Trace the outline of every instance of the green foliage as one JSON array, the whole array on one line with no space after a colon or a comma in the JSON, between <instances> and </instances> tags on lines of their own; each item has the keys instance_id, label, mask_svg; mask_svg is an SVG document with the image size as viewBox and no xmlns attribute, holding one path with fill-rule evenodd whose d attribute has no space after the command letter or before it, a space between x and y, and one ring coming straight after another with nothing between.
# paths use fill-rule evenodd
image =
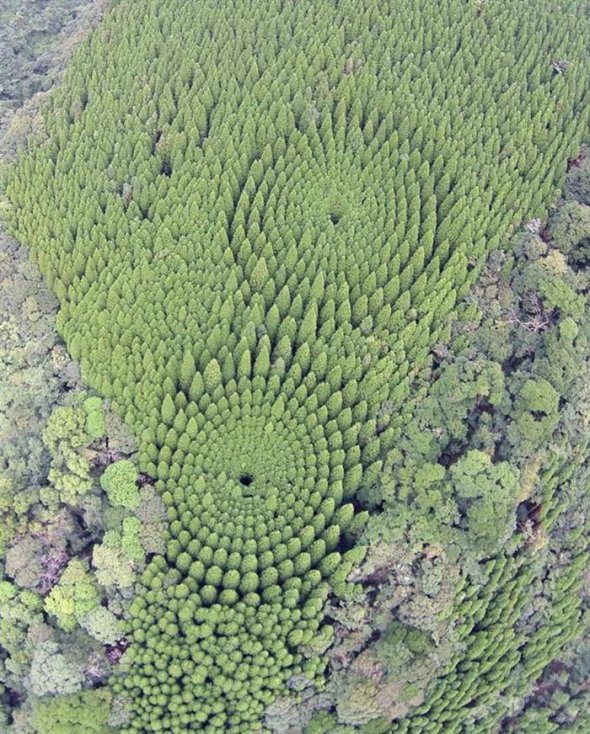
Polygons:
<instances>
[{"instance_id":1,"label":"green foliage","mask_svg":"<svg viewBox=\"0 0 590 734\"><path fill-rule=\"evenodd\" d=\"M522 385L516 397L513 414L515 421L508 429L509 435L516 440L534 445L549 437L556 426L559 419L558 411L559 393L545 378L527 379Z\"/></svg>"},{"instance_id":2,"label":"green foliage","mask_svg":"<svg viewBox=\"0 0 590 734\"><path fill-rule=\"evenodd\" d=\"M58 643L51 641L46 641L40 643L35 652L32 662L30 687L33 694L38 697L67 695L80 690L84 682L84 675L82 666L71 660L61 652Z\"/></svg>"},{"instance_id":3,"label":"green foliage","mask_svg":"<svg viewBox=\"0 0 590 734\"><path fill-rule=\"evenodd\" d=\"M567 183L567 191L569 199L590 207L590 159L587 155L584 159L569 172Z\"/></svg>"},{"instance_id":4,"label":"green foliage","mask_svg":"<svg viewBox=\"0 0 590 734\"><path fill-rule=\"evenodd\" d=\"M98 397L94 396L86 399L83 404L84 409L86 412L86 419L85 430L92 439L102 438L106 433L106 424L104 416L102 400Z\"/></svg>"},{"instance_id":5,"label":"green foliage","mask_svg":"<svg viewBox=\"0 0 590 734\"><path fill-rule=\"evenodd\" d=\"M92 486L90 475L90 462L81 450L89 443L90 439L86 432L87 415L83 407L71 406L58 406L52 412L43 432L43 440L52 456L52 464L47 477L51 486L40 495L47 504L55 503L56 499L69 504L76 504L81 496L88 492Z\"/></svg>"},{"instance_id":6,"label":"green foliage","mask_svg":"<svg viewBox=\"0 0 590 734\"><path fill-rule=\"evenodd\" d=\"M491 257L456 329L451 347L437 346L436 362L416 387L414 412L401 437L392 447L376 484L361 495L382 508L365 527L366 559L350 575L363 585L326 611L339 624L331 636L317 635L308 646L329 656L335 671L324 692L294 707L300 712L345 700L335 714L313 716L309 726L330 733L346 725L338 717L377 716L359 729L381 725L384 719L366 709L381 684L398 685L387 693L389 723L383 730L400 734L428 731L445 732L452 721L462 731L495 731L500 727L516 731L584 731L586 721L579 672L563 658L565 648L586 628L582 570L588 541L587 507L588 332L588 319L552 313L550 296L530 290L540 284L547 257L560 261L553 246L529 234L517 237L513 262L500 252ZM586 273L563 260L554 274L557 291L563 283L581 295L585 287ZM560 681L550 680L555 671L562 671ZM558 691L554 699L546 696L547 689ZM379 419L387 426L387 412Z\"/></svg>"},{"instance_id":7,"label":"green foliage","mask_svg":"<svg viewBox=\"0 0 590 734\"><path fill-rule=\"evenodd\" d=\"M551 230L552 238L559 250L567 256L569 261L575 265L587 265L590 261L590 207L575 201L569 201L564 206L560 207L553 221Z\"/></svg>"},{"instance_id":8,"label":"green foliage","mask_svg":"<svg viewBox=\"0 0 590 734\"><path fill-rule=\"evenodd\" d=\"M519 485L519 472L505 462L492 464L490 457L481 451L472 450L459 460L450 470L454 493L457 498L460 509L464 506L467 526L468 542L481 549L484 553L496 550L500 542L507 540L513 532L515 523L515 506Z\"/></svg>"},{"instance_id":9,"label":"green foliage","mask_svg":"<svg viewBox=\"0 0 590 734\"><path fill-rule=\"evenodd\" d=\"M114 462L108 465L101 477L101 486L105 491L111 504L117 506L133 509L137 508L140 503L140 494L136 483L138 475L135 465L130 461L125 459Z\"/></svg>"},{"instance_id":10,"label":"green foliage","mask_svg":"<svg viewBox=\"0 0 590 734\"><path fill-rule=\"evenodd\" d=\"M0 310L3 314L0 341L0 457L3 467L0 476L0 511L2 515L0 534L0 552L13 533L22 532L27 511L38 499L38 488L45 480L50 459L42 438L42 428L56 399L59 388L59 372L63 369L63 377L72 387L71 377L63 362L63 348L58 347L54 323L56 308L55 298L41 281L41 275L33 264L25 260L24 254L0 232L0 266L3 276L0 286Z\"/></svg>"},{"instance_id":11,"label":"green foliage","mask_svg":"<svg viewBox=\"0 0 590 734\"><path fill-rule=\"evenodd\" d=\"M95 570L95 575L99 584L108 589L113 588L125 589L131 587L134 583L136 579L136 573L133 562L124 552L117 541L110 544L105 543L93 545L92 564Z\"/></svg>"},{"instance_id":12,"label":"green foliage","mask_svg":"<svg viewBox=\"0 0 590 734\"><path fill-rule=\"evenodd\" d=\"M167 515L164 543L142 572L129 613L129 646L112 689L130 696L133 716L122 732L252 731L268 706L295 680L320 685L331 634L322 617L329 593L342 598L341 616L367 606L366 590L350 583L351 572L382 578L385 588L354 637L360 648L367 643L369 621L386 631L394 608L402 622L427 635L445 663L488 612L485 601L455 630L449 616L468 576L485 588L483 564L496 557L516 524L520 460L553 436L559 421L560 394L550 375L525 366L512 376L485 349L478 360L457 341L455 362L439 383L430 371L432 351L449 337L450 325L486 258L508 230L543 210L563 181L564 161L580 146L587 104L585 0L575 0L557 14L553 2L416 3L280 3L160 0L150 3L117 2L91 40L82 47L47 108L42 144L33 144L6 177L10 230L25 242L60 302L59 331L91 388L109 400L139 439L138 468L154 482ZM422 703L433 660L413 639L400 642L425 663L418 678L374 676L375 651L359 656L353 642L336 639L346 662L331 692L339 727L375 731ZM97 580L107 588L125 590L133 584L144 544L137 467L126 458L108 465L100 480L112 506L132 511L92 549ZM46 434L56 447L53 483L68 502L89 490L89 469L71 442L82 430L98 437L100 420L68 406ZM548 307L580 324L586 301L575 280L560 277L564 257L549 253L526 272L521 292L534 290ZM81 597L65 577L45 602L66 629L88 615L88 581L80 578ZM395 597L387 573L399 552L403 569L419 569L405 597ZM518 634L511 626L501 640L498 675L510 672ZM367 521L362 506L383 510L382 522L369 523L363 540L370 552L349 553ZM415 731L444 727L450 718L434 704L429 722ZM492 429L511 418L511 431L499 447ZM564 48L570 67L553 69L550 56ZM469 659L480 661L475 633ZM508 601L497 599L496 609L508 615ZM438 382L428 396L423 380ZM493 663L491 644L482 665Z\"/></svg>"},{"instance_id":13,"label":"green foliage","mask_svg":"<svg viewBox=\"0 0 590 734\"><path fill-rule=\"evenodd\" d=\"M534 732L565 732L580 733L586 730L590 721L590 711L588 704L587 678L590 648L590 641L587 634L581 641L562 650L558 659L545 668L538 680L533 695L529 697L526 707L516 715L508 717L503 723L506 732L522 732L526 734Z\"/></svg>"},{"instance_id":14,"label":"green foliage","mask_svg":"<svg viewBox=\"0 0 590 734\"><path fill-rule=\"evenodd\" d=\"M135 517L126 517L123 521L123 532L121 538L121 548L125 556L138 563L143 560L145 553L141 538L141 524L139 518Z\"/></svg>"},{"instance_id":15,"label":"green foliage","mask_svg":"<svg viewBox=\"0 0 590 734\"><path fill-rule=\"evenodd\" d=\"M2 69L2 80L3 96L0 105L1 133L9 116L7 112L21 105L35 93L47 89L59 68L64 52L63 46L64 38L61 34L71 34L79 30L79 16L84 14L83 10L88 0L63 0L40 8L31 3L22 3L17 0L5 0L0 10L0 57ZM9 130L9 143L17 131L13 125Z\"/></svg>"},{"instance_id":16,"label":"green foliage","mask_svg":"<svg viewBox=\"0 0 590 734\"><path fill-rule=\"evenodd\" d=\"M2 682L13 690L23 691L23 681L29 672L32 659L36 649L36 644L31 631L42 627L43 621L43 601L41 597L28 590L19 590L17 586L5 580L0 582L0 644L3 655L0 671Z\"/></svg>"},{"instance_id":17,"label":"green foliage","mask_svg":"<svg viewBox=\"0 0 590 734\"><path fill-rule=\"evenodd\" d=\"M122 622L111 612L106 608L102 606L96 606L81 618L80 622L82 626L88 633L92 637L102 644L113 644L123 636L124 628Z\"/></svg>"},{"instance_id":18,"label":"green foliage","mask_svg":"<svg viewBox=\"0 0 590 734\"><path fill-rule=\"evenodd\" d=\"M59 582L51 591L45 600L45 610L56 617L60 627L67 631L72 631L86 614L100 603L100 597L86 566L83 562L77 559L73 559L68 564L61 576Z\"/></svg>"},{"instance_id":19,"label":"green foliage","mask_svg":"<svg viewBox=\"0 0 590 734\"><path fill-rule=\"evenodd\" d=\"M107 734L110 729L107 725L110 710L108 697L104 692L96 691L84 691L79 693L70 695L64 695L51 699L39 699L33 705L31 721L34 731L38 734L71 734L78 731L90 734Z\"/></svg>"}]
</instances>

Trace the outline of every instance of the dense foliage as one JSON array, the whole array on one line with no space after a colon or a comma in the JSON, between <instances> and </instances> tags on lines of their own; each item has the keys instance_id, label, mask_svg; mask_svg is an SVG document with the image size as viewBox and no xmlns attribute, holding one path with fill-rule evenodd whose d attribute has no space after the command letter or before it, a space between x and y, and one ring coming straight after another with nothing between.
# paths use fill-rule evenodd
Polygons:
<instances>
[{"instance_id":1,"label":"dense foliage","mask_svg":"<svg viewBox=\"0 0 590 734\"><path fill-rule=\"evenodd\" d=\"M49 89L68 52L77 39L81 40L83 29L99 19L105 0L3 0L0 11L0 134L8 128L11 143L18 135L22 117L15 122L12 112L34 95Z\"/></svg>"},{"instance_id":2,"label":"dense foliage","mask_svg":"<svg viewBox=\"0 0 590 734\"><path fill-rule=\"evenodd\" d=\"M452 317L474 315L459 305L479 276L486 259L522 221L542 215L565 180L565 160L576 155L588 123L587 3L517 2L287 2L122 0L78 53L61 88L51 97L42 134L7 177L8 216L13 234L26 245L59 300L58 327L86 382L112 404L139 439L138 471L154 480L169 517L164 548L140 535L143 510L136 466L125 457L109 466L99 480L112 522L89 559L71 558L45 599L31 598L31 615L42 605L65 633L84 628L101 644L118 640L118 616L99 612L99 589L129 590L146 553L154 554L140 577L126 627L131 642L111 687L128 698L131 714L122 732L256 731L263 714L269 731L288 725L281 703L311 732L460 731L492 731L506 711L482 709L513 677L517 698L580 625L581 601L563 607L564 589L578 585L585 557L577 551L581 532L558 525L557 487L577 498L580 485L550 448L575 377L550 355L563 349L577 365L586 353L584 285L576 279L587 258L566 217L583 227L580 211L563 213L564 249L523 255L511 290L523 288L510 318L523 323L530 291L536 293L544 340L531 346L548 352L530 364L458 332L448 359L435 367L432 354L451 338ZM520 552L516 526L537 484L563 553L571 549L571 562L544 593L559 624L528 628L521 618L540 561ZM53 456L50 498L72 506L99 489L70 435L82 432L90 444L104 435L101 405L92 398L57 419L45 440ZM82 692L84 673L49 638L37 649L38 698L65 693L63 701L38 703L32 720L84 721L93 697ZM405 595L398 591L404 566L416 575ZM337 689L319 692L328 663ZM583 455L583 443L568 434L563 442ZM54 691L56 676L41 675L59 668L65 685ZM525 470L531 475L529 495L522 489ZM480 330L491 343L493 327Z\"/></svg>"},{"instance_id":3,"label":"dense foliage","mask_svg":"<svg viewBox=\"0 0 590 734\"><path fill-rule=\"evenodd\" d=\"M60 732L104 730L106 719L116 728L125 711L117 702L103 685L100 695L79 692L105 683L126 646L123 620L128 614L134 581L145 565L145 554L163 550L164 505L152 486L132 487L141 500L131 510L111 505L102 484L120 464L126 467L135 447L118 420L98 396L88 397L80 382L79 371L58 339L54 326L58 303L41 280L41 275L14 241L0 233L0 309L3 315L0 336L0 577L0 730L29 734L56 734Z\"/></svg>"},{"instance_id":4,"label":"dense foliage","mask_svg":"<svg viewBox=\"0 0 590 734\"><path fill-rule=\"evenodd\" d=\"M285 698L274 705L271 731L297 733L326 700L337 712L314 714L305 732L351 732L364 718L367 732L498 732L536 723L539 731L584 731L587 726L588 695L587 682L588 606L589 486L588 444L590 407L588 269L577 266L577 258L588 252L588 241L581 238L568 258L562 256L560 238L549 239L546 227L542 236L528 232L516 238L511 252L494 252L468 300L469 306L454 326L451 347L436 347L436 359L424 375L424 391L416 389L416 408L398 446L389 453L382 481L366 500L380 505L381 513L372 517L362 539L368 546L367 559L353 574L363 584L363 595L328 607L327 614L338 622L334 643L327 649L333 677L322 697ZM507 514L500 482L491 487L490 478L517 476L516 505ZM566 204L548 222L558 236L571 207ZM460 531L475 509L478 520L475 533ZM482 527L499 533L495 550L480 531ZM393 717L403 719L393 728L386 722Z\"/></svg>"}]
</instances>

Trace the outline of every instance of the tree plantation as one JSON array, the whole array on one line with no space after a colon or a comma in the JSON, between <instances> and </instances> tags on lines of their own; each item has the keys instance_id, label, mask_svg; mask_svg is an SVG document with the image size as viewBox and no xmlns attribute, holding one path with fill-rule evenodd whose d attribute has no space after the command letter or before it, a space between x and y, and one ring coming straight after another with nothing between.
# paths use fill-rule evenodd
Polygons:
<instances>
[{"instance_id":1,"label":"tree plantation","mask_svg":"<svg viewBox=\"0 0 590 734\"><path fill-rule=\"evenodd\" d=\"M588 139L590 6L586 0L519 0L118 0L74 54L26 144L5 173L2 211L8 231L27 251L57 300L56 329L82 376L42 408L38 478L10 457L0 589L0 667L7 732L48 734L66 732L286 734L481 734L588 730L587 613L589 355L590 172L582 146Z\"/></svg>"}]
</instances>

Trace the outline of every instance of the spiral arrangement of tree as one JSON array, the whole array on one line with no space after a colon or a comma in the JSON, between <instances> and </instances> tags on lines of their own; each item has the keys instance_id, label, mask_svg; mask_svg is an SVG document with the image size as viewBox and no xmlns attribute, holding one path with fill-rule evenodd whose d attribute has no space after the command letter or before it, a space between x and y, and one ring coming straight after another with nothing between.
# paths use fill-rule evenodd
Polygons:
<instances>
[{"instance_id":1,"label":"spiral arrangement of tree","mask_svg":"<svg viewBox=\"0 0 590 734\"><path fill-rule=\"evenodd\" d=\"M544 214L565 184L567 160L577 155L586 132L590 98L587 2L427 0L355 1L120 0L78 50L43 113L45 124L6 176L7 216L11 234L25 245L60 303L56 327L95 397L86 402L86 434L99 438L107 433L98 397L106 399L137 439L138 453L109 463L99 482L111 506L127 513L119 531L94 548L93 561L100 584L131 588L122 558L146 559L123 620L108 617L84 561L72 558L43 603L65 631L100 628L103 644L127 641L108 685L130 713L118 730L127 734L193 731L235 733L282 731L271 719L279 704L303 717L284 732L491 732L493 724L473 724L485 694L474 689L484 680L492 697L521 658L513 628L535 573L509 546L528 520L531 534L540 512L523 492L523 465L554 431L561 416L555 366L510 383L493 358L472 359L473 335L457 335L456 318L470 319L469 299L489 262L524 222ZM402 537L431 569L420 599L445 599L421 624L417 610L392 620L384 600L367 604L365 586L378 584ZM581 285L567 280L584 262L571 259L535 281L563 347L584 354L578 330L585 308ZM355 649L357 663L345 675L326 651L334 642L343 646L338 610L359 608L375 610L372 661ZM140 542L142 482L152 483L166 514L161 545ZM478 427L467 440L467 417L475 402L485 401L488 423L512 416L505 445ZM560 463L538 465L547 493L566 480ZM457 355L439 375L430 374L437 348L452 343ZM77 478L91 475L70 460L70 503L89 488ZM328 680L340 681L331 711L316 701ZM34 720L49 721L67 699L37 707ZM453 634L442 635L443 610L453 614ZM87 717L88 702L74 685L77 710ZM575 560L569 584L579 583L583 561ZM380 542L389 546L384 565L374 559ZM315 708L304 714L306 695Z\"/></svg>"}]
</instances>

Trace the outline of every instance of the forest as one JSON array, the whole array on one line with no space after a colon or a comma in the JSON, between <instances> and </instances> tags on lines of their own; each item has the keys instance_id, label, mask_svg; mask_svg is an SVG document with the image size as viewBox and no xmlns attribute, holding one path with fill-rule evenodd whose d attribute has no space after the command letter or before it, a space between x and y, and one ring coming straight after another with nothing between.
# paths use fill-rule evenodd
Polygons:
<instances>
[{"instance_id":1,"label":"forest","mask_svg":"<svg viewBox=\"0 0 590 734\"><path fill-rule=\"evenodd\" d=\"M278 0L61 0L9 2L0 11L0 135L0 731L9 734L135 734L195 732L215 734L583 734L590 729L590 157L590 2L584 0Z\"/></svg>"}]
</instances>

